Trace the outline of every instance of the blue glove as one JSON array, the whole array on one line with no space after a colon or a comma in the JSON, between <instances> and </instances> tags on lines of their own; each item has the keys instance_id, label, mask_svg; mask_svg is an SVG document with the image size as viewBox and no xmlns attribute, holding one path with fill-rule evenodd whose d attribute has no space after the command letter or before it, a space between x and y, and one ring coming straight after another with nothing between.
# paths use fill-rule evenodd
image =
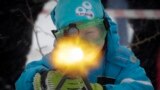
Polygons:
<instances>
[{"instance_id":1,"label":"blue glove","mask_svg":"<svg viewBox=\"0 0 160 90\"><path fill-rule=\"evenodd\" d=\"M15 85L16 89L17 90L33 90L33 78L37 72L40 72L45 71L50 69L49 64L46 63L47 60L41 60L39 61L35 61L27 65L27 66L24 71L21 75L17 81Z\"/></svg>"}]
</instances>

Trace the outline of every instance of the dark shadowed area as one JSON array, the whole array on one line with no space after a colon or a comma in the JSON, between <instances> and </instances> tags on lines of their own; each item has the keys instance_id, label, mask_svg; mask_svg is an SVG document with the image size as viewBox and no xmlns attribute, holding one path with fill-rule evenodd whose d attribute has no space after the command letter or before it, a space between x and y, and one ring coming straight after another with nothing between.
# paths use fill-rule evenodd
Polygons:
<instances>
[{"instance_id":1,"label":"dark shadowed area","mask_svg":"<svg viewBox=\"0 0 160 90\"><path fill-rule=\"evenodd\" d=\"M0 56L1 60L0 67L0 90L14 90L14 86L15 82L21 73L23 69L26 62L26 55L28 54L32 40L31 41L32 37L33 27L34 23L37 18L38 15L41 11L44 4L47 0L0 0Z\"/></svg>"}]
</instances>

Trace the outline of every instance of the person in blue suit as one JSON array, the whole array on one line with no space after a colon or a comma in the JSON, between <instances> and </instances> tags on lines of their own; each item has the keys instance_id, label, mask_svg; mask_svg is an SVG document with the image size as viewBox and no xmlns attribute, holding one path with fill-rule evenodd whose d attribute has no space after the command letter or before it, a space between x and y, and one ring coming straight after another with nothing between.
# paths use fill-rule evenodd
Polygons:
<instances>
[{"instance_id":1,"label":"person in blue suit","mask_svg":"<svg viewBox=\"0 0 160 90\"><path fill-rule=\"evenodd\" d=\"M88 80L92 88L92 90L154 90L153 86L152 85L143 68L139 66L140 64L139 60L134 55L131 50L119 44L119 37L117 31L117 26L111 19L108 15L107 12L105 12L100 0L77 0L74 2L71 0L59 0L56 7L54 9L51 14L51 17L58 30L61 34L60 36L55 36L58 38L64 35L70 35L75 34L80 36L84 39L85 39L89 42L91 42L100 47L104 53L103 58L100 63L99 67L90 71L87 77ZM54 77L53 83L59 83L55 81L58 80L62 78L60 73L56 72L48 72L51 71L55 68L50 65L49 60L50 54L48 54L38 61L34 61L27 65L24 71L19 78L16 83L16 90L31 90L36 89L35 84L34 82L37 78L42 79L38 85L36 84L40 89L44 85L44 87L50 90L49 84L47 84L47 79L49 74L53 74L53 79ZM64 84L72 90L75 90L73 85L78 85L76 84L78 83L73 80L68 81ZM56 87L56 84L53 84L54 88ZM64 87L64 90L68 90L68 89ZM45 82L43 79L46 79ZM44 77L42 80L43 75Z\"/></svg>"}]
</instances>

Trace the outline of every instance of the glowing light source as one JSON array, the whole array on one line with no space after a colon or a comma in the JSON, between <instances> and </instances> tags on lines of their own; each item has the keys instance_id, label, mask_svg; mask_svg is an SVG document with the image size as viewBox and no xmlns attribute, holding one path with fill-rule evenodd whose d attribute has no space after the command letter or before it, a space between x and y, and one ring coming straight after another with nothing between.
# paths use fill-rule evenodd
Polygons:
<instances>
[{"instance_id":1,"label":"glowing light source","mask_svg":"<svg viewBox=\"0 0 160 90\"><path fill-rule=\"evenodd\" d=\"M72 76L77 75L77 74L82 76L83 75L87 75L90 69L97 67L99 65L100 55L101 55L100 50L98 47L78 37L65 37L58 40L57 40L55 48L52 53L52 65L58 70L64 73L64 74L68 74Z\"/></svg>"},{"instance_id":2,"label":"glowing light source","mask_svg":"<svg viewBox=\"0 0 160 90\"><path fill-rule=\"evenodd\" d=\"M59 57L58 55L59 60L63 60L64 63L71 64L77 63L81 61L84 57L83 54L83 50L82 52L81 48L76 47L72 47L68 46L67 48L67 46L64 48L60 48L64 51L62 52L59 54L58 53Z\"/></svg>"}]
</instances>

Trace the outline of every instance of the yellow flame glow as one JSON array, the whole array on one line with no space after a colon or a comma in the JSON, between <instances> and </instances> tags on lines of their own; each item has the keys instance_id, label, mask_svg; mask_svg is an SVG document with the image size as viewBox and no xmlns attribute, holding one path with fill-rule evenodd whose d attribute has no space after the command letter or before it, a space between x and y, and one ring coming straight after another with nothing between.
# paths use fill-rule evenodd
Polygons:
<instances>
[{"instance_id":1,"label":"yellow flame glow","mask_svg":"<svg viewBox=\"0 0 160 90\"><path fill-rule=\"evenodd\" d=\"M57 40L56 45L52 53L52 65L58 70L64 73L65 74L73 76L77 75L86 76L88 74L89 70L98 66L99 65L100 55L101 55L100 50L98 47L86 41L81 39L78 37L64 37L62 38Z\"/></svg>"}]
</instances>

